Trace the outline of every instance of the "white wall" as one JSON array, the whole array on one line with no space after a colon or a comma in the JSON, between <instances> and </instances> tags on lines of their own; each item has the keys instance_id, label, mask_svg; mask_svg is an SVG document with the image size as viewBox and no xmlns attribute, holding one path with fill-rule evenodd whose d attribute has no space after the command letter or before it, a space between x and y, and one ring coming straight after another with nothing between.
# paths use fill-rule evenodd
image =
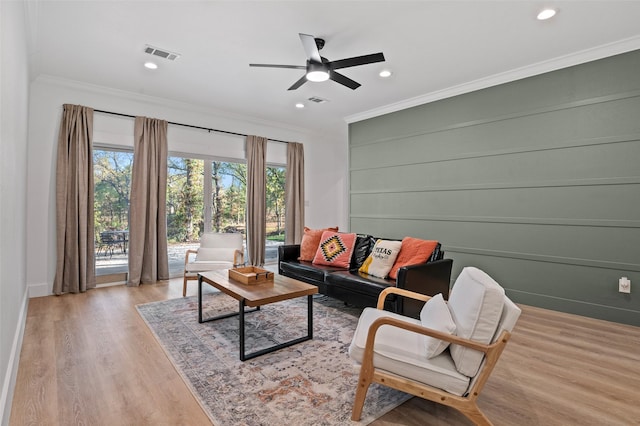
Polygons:
<instances>
[{"instance_id":1,"label":"white wall","mask_svg":"<svg viewBox=\"0 0 640 426\"><path fill-rule=\"evenodd\" d=\"M27 281L31 296L50 295L55 271L55 156L62 106L66 103L83 105L102 110L164 119L169 121L262 136L279 140L303 142L305 147L306 183L306 223L311 227L333 225L346 229L348 189L346 185L347 161L347 124L330 133L320 135L281 125L229 115L187 104L73 82L47 76L40 76L31 84L30 113L28 194L27 225L27 249L29 253L27 268ZM169 151L185 153L197 153L229 158L244 158L244 138L218 133L168 126ZM96 113L94 117L94 142L132 146L133 120ZM282 163L286 161L285 144L270 143L267 152L268 162Z\"/></svg>"},{"instance_id":2,"label":"white wall","mask_svg":"<svg viewBox=\"0 0 640 426\"><path fill-rule=\"evenodd\" d=\"M1 92L0 113L0 375L1 392L0 403L0 420L3 425L8 423L26 315L27 293L25 274L26 268L26 222L27 158L29 75L27 48L27 32L25 22L25 4L21 2L2 2L0 4L0 88Z\"/></svg>"}]
</instances>

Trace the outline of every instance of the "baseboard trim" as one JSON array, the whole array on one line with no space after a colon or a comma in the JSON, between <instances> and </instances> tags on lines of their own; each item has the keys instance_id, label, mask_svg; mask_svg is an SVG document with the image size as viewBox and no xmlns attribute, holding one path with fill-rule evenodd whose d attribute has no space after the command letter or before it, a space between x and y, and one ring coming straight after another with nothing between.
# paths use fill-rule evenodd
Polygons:
<instances>
[{"instance_id":1,"label":"baseboard trim","mask_svg":"<svg viewBox=\"0 0 640 426\"><path fill-rule=\"evenodd\" d=\"M3 426L8 425L10 420L11 408L17 375L22 344L26 322L28 302L28 289L24 295L11 350L7 369L2 387L2 392L0 398L0 418Z\"/></svg>"},{"instance_id":2,"label":"baseboard trim","mask_svg":"<svg viewBox=\"0 0 640 426\"><path fill-rule=\"evenodd\" d=\"M48 296L52 294L50 284L46 283L41 283L37 284L32 284L27 286L28 296L29 298L42 297Z\"/></svg>"}]
</instances>

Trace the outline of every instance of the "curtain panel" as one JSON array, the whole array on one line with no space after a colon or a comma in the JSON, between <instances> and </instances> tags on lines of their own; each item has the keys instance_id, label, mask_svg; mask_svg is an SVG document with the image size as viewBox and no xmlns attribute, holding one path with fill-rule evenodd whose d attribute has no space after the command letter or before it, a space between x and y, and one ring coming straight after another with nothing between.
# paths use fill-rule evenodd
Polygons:
<instances>
[{"instance_id":1,"label":"curtain panel","mask_svg":"<svg viewBox=\"0 0 640 426\"><path fill-rule=\"evenodd\" d=\"M285 180L285 244L300 244L301 242L304 230L304 219L305 215L304 210L304 149L303 144L289 142L287 146L287 166Z\"/></svg>"},{"instance_id":2,"label":"curtain panel","mask_svg":"<svg viewBox=\"0 0 640 426\"><path fill-rule=\"evenodd\" d=\"M79 293L95 287L94 215L92 139L93 127L93 108L77 105L64 104L58 141L56 167L56 273L52 292L57 295L64 293Z\"/></svg>"},{"instance_id":3,"label":"curtain panel","mask_svg":"<svg viewBox=\"0 0 640 426\"><path fill-rule=\"evenodd\" d=\"M130 204L129 239L129 273L128 286L137 286L141 283L152 283L156 281L169 279L167 242L166 205L167 168L168 147L167 142L167 121L136 116L134 131L134 159L132 173Z\"/></svg>"},{"instance_id":4,"label":"curtain panel","mask_svg":"<svg viewBox=\"0 0 640 426\"><path fill-rule=\"evenodd\" d=\"M264 265L265 258L266 226L266 156L267 138L255 136L247 136L247 248L250 264L256 266L260 266Z\"/></svg>"}]
</instances>

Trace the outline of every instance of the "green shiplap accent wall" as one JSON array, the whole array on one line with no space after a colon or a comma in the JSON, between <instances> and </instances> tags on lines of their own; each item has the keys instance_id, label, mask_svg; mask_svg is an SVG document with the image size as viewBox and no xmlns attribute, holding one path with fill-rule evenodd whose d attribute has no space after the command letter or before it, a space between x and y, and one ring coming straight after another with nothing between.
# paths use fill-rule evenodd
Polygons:
<instances>
[{"instance_id":1,"label":"green shiplap accent wall","mask_svg":"<svg viewBox=\"0 0 640 426\"><path fill-rule=\"evenodd\" d=\"M442 100L351 124L349 130L350 178L350 231L392 238L411 236L441 241L448 257L454 259L453 281L464 266L478 266L502 284L515 302L640 326L640 126L640 51L635 51ZM625 276L632 280L632 294L618 293L618 278Z\"/></svg>"}]
</instances>

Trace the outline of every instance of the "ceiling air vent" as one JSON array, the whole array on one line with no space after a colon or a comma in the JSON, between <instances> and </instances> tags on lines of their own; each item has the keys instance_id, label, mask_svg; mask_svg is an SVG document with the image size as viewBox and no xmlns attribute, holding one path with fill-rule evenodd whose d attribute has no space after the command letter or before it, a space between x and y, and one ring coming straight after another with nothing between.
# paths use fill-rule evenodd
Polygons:
<instances>
[{"instance_id":1,"label":"ceiling air vent","mask_svg":"<svg viewBox=\"0 0 640 426\"><path fill-rule=\"evenodd\" d=\"M145 50L144 48L145 53L152 55L157 56L173 61L179 58L181 54L170 52L166 50L154 47L149 45L145 45Z\"/></svg>"},{"instance_id":2,"label":"ceiling air vent","mask_svg":"<svg viewBox=\"0 0 640 426\"><path fill-rule=\"evenodd\" d=\"M328 102L328 101L329 100L325 99L315 96L311 96L313 97L308 98L309 101L320 104Z\"/></svg>"}]
</instances>

